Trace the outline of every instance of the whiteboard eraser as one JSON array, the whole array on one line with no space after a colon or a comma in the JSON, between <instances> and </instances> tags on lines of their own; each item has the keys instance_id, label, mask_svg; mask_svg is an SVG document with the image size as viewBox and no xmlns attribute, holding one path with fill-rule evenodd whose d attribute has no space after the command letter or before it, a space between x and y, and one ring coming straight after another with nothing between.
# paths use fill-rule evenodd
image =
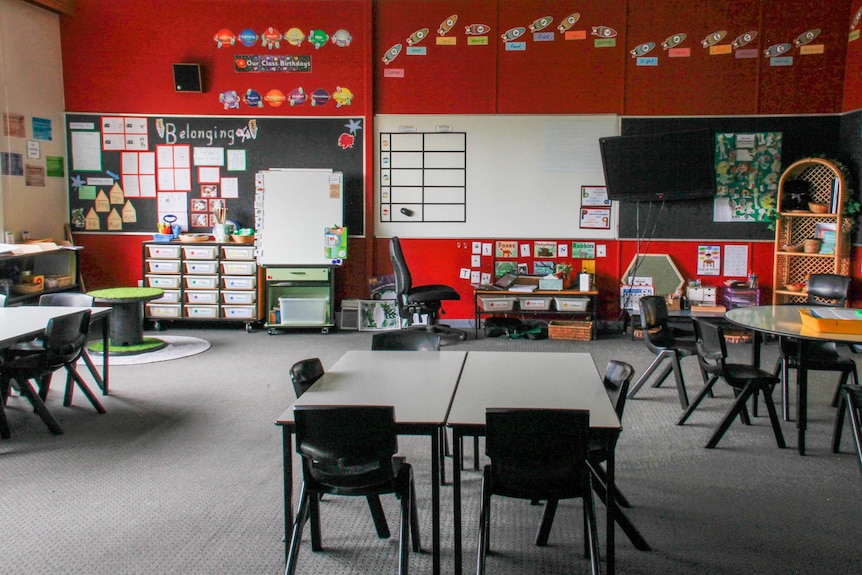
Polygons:
<instances>
[{"instance_id":1,"label":"whiteboard eraser","mask_svg":"<svg viewBox=\"0 0 862 575\"><path fill-rule=\"evenodd\" d=\"M416 126L405 125L401 125L400 127L399 125L399 132L404 133L414 133L417 131Z\"/></svg>"},{"instance_id":2,"label":"whiteboard eraser","mask_svg":"<svg viewBox=\"0 0 862 575\"><path fill-rule=\"evenodd\" d=\"M451 132L452 130L452 126L450 125L437 125L436 127L436 131L439 132Z\"/></svg>"}]
</instances>

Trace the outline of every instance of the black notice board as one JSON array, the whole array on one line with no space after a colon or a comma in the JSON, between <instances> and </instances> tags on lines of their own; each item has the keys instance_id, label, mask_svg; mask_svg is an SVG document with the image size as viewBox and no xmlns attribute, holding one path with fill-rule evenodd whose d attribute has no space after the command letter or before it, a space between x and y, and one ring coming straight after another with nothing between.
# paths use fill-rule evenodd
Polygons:
<instances>
[{"instance_id":1,"label":"black notice board","mask_svg":"<svg viewBox=\"0 0 862 575\"><path fill-rule=\"evenodd\" d=\"M200 208L212 205L209 200L224 200L228 219L244 227L254 227L255 173L272 168L313 169L331 169L344 174L344 223L350 235L364 235L364 118L192 117L107 114L66 114L66 130L70 184L69 194L70 221L74 230L111 233L134 232L155 233L166 202L171 206L167 212L185 210L190 232L210 232L212 218ZM214 174L219 181L225 177L227 186L209 184ZM162 186L162 175L169 181L175 176L174 183ZM133 191L137 184L137 195L126 195L125 188ZM180 192L171 196L157 197L170 192ZM176 169L167 165L177 161ZM123 190L121 196L114 182Z\"/></svg>"},{"instance_id":2,"label":"black notice board","mask_svg":"<svg viewBox=\"0 0 862 575\"><path fill-rule=\"evenodd\" d=\"M840 117L835 116L753 116L747 117L649 118L622 118L620 135L633 135L690 130L707 128L716 133L782 132L782 166L785 167L802 158L820 154L840 158L839 147ZM713 222L713 199L679 202L662 202L620 203L619 237L623 239L646 238L673 239L774 240L774 231L768 229L765 222Z\"/></svg>"}]
</instances>

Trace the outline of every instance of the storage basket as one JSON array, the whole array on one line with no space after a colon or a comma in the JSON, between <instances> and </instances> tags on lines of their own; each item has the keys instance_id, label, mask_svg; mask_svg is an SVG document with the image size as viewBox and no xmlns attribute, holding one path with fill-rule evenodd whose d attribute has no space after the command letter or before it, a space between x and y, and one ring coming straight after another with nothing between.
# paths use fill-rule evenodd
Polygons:
<instances>
[{"instance_id":1,"label":"storage basket","mask_svg":"<svg viewBox=\"0 0 862 575\"><path fill-rule=\"evenodd\" d=\"M552 339L575 340L587 341L591 340L593 321L551 321L548 326L549 338Z\"/></svg>"}]
</instances>

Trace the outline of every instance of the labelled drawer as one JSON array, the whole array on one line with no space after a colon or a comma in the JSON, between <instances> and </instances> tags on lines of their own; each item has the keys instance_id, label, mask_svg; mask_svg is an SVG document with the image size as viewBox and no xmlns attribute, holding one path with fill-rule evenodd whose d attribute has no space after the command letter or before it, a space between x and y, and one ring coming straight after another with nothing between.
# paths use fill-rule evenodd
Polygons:
<instances>
[{"instance_id":1,"label":"labelled drawer","mask_svg":"<svg viewBox=\"0 0 862 575\"><path fill-rule=\"evenodd\" d=\"M509 311L513 309L515 301L518 299L513 296L478 296L478 304L480 309L484 311Z\"/></svg>"},{"instance_id":2,"label":"labelled drawer","mask_svg":"<svg viewBox=\"0 0 862 575\"><path fill-rule=\"evenodd\" d=\"M185 279L186 288L193 289L218 289L218 276L186 276Z\"/></svg>"},{"instance_id":3,"label":"labelled drawer","mask_svg":"<svg viewBox=\"0 0 862 575\"><path fill-rule=\"evenodd\" d=\"M256 291L234 290L236 291L225 291L221 293L223 303L236 305L253 304L256 300Z\"/></svg>"},{"instance_id":4,"label":"labelled drawer","mask_svg":"<svg viewBox=\"0 0 862 575\"><path fill-rule=\"evenodd\" d=\"M199 304L219 304L218 300L219 292L215 290L185 290L185 302Z\"/></svg>"},{"instance_id":5,"label":"labelled drawer","mask_svg":"<svg viewBox=\"0 0 862 575\"><path fill-rule=\"evenodd\" d=\"M222 285L223 289L234 290L251 290L255 289L256 283L256 276L222 276Z\"/></svg>"},{"instance_id":6,"label":"labelled drawer","mask_svg":"<svg viewBox=\"0 0 862 575\"><path fill-rule=\"evenodd\" d=\"M524 310L545 311L550 309L553 297L549 296L518 296L519 309Z\"/></svg>"},{"instance_id":7,"label":"labelled drawer","mask_svg":"<svg viewBox=\"0 0 862 575\"><path fill-rule=\"evenodd\" d=\"M147 245L147 257L155 259L178 259L180 256L180 250L181 246L177 245Z\"/></svg>"},{"instance_id":8,"label":"labelled drawer","mask_svg":"<svg viewBox=\"0 0 862 575\"><path fill-rule=\"evenodd\" d=\"M176 289L180 287L180 275L145 275L146 283L148 287L154 287L166 289Z\"/></svg>"},{"instance_id":9,"label":"labelled drawer","mask_svg":"<svg viewBox=\"0 0 862 575\"><path fill-rule=\"evenodd\" d=\"M180 273L181 266L179 260L170 260L166 259L160 260L157 259L153 260L147 259L147 273L160 273L175 274Z\"/></svg>"},{"instance_id":10,"label":"labelled drawer","mask_svg":"<svg viewBox=\"0 0 862 575\"><path fill-rule=\"evenodd\" d=\"M330 268L323 267L321 268L280 268L266 267L266 279L279 281L307 281L324 282L330 280Z\"/></svg>"},{"instance_id":11,"label":"labelled drawer","mask_svg":"<svg viewBox=\"0 0 862 575\"><path fill-rule=\"evenodd\" d=\"M252 275L256 273L256 262L252 261L222 261L221 264L223 274L228 275Z\"/></svg>"},{"instance_id":12,"label":"labelled drawer","mask_svg":"<svg viewBox=\"0 0 862 575\"><path fill-rule=\"evenodd\" d=\"M224 318L229 319L256 319L256 306L250 305L224 305L222 308Z\"/></svg>"},{"instance_id":13,"label":"labelled drawer","mask_svg":"<svg viewBox=\"0 0 862 575\"><path fill-rule=\"evenodd\" d=\"M187 261L183 263L187 274L216 274L218 271L218 261Z\"/></svg>"},{"instance_id":14,"label":"labelled drawer","mask_svg":"<svg viewBox=\"0 0 862 575\"><path fill-rule=\"evenodd\" d=\"M228 260L254 260L254 245L249 245L247 246L222 246L222 258Z\"/></svg>"},{"instance_id":15,"label":"labelled drawer","mask_svg":"<svg viewBox=\"0 0 862 575\"><path fill-rule=\"evenodd\" d=\"M218 246L213 245L209 246L197 246L192 245L188 246L182 246L183 254L185 259L208 260L212 260L217 258L218 250Z\"/></svg>"},{"instance_id":16,"label":"labelled drawer","mask_svg":"<svg viewBox=\"0 0 862 575\"><path fill-rule=\"evenodd\" d=\"M555 306L558 311L586 311L589 303L589 298L579 297L555 297Z\"/></svg>"},{"instance_id":17,"label":"labelled drawer","mask_svg":"<svg viewBox=\"0 0 862 575\"><path fill-rule=\"evenodd\" d=\"M174 303L180 303L180 290L165 290L162 297L151 301L151 302L155 304Z\"/></svg>"},{"instance_id":18,"label":"labelled drawer","mask_svg":"<svg viewBox=\"0 0 862 575\"><path fill-rule=\"evenodd\" d=\"M194 318L217 319L219 309L217 305L186 305L184 308L185 316Z\"/></svg>"},{"instance_id":19,"label":"labelled drawer","mask_svg":"<svg viewBox=\"0 0 862 575\"><path fill-rule=\"evenodd\" d=\"M147 313L147 317L158 318L179 318L181 307L179 304L165 304L149 303L146 305Z\"/></svg>"}]
</instances>

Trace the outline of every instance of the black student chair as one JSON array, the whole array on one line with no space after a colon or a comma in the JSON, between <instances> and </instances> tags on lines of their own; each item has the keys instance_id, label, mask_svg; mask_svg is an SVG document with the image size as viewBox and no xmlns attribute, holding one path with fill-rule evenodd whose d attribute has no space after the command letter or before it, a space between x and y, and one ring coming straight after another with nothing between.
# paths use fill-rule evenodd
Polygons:
<instances>
[{"instance_id":1,"label":"black student chair","mask_svg":"<svg viewBox=\"0 0 862 575\"><path fill-rule=\"evenodd\" d=\"M847 384L851 378L854 385L859 385L857 369L854 360L839 354L836 342L810 341L805 343L805 365L807 370L840 372L840 378L833 395L832 406L838 405L842 385ZM834 274L810 274L807 284L807 303L811 305L834 307L845 307L848 295L850 283L850 277ZM799 368L799 341L793 338L781 337L779 341L780 347L780 354L775 370L776 375L780 376L782 383L782 405L784 418L789 420L789 370Z\"/></svg>"},{"instance_id":2,"label":"black student chair","mask_svg":"<svg viewBox=\"0 0 862 575\"><path fill-rule=\"evenodd\" d=\"M635 371L630 364L612 359L608 364L603 380L604 385L614 405L618 418L622 421L628 390ZM599 497L603 503L607 504L607 476L604 464L607 460L609 455L607 442L595 439L590 441L590 447L588 459L593 477L592 483L594 491ZM618 523L637 549L649 551L650 547L643 537L620 509L616 509L616 518ZM545 507L542 519L542 527L537 535L536 544L542 546L547 544L557 507L558 501L547 501ZM617 505L622 507L629 508L630 504L616 486L614 490Z\"/></svg>"},{"instance_id":3,"label":"black student chair","mask_svg":"<svg viewBox=\"0 0 862 575\"><path fill-rule=\"evenodd\" d=\"M844 418L845 410L849 417L851 424L851 429L860 466L862 472L862 387L855 385L843 385L841 388L841 393L833 433L832 450L835 454L840 452L840 442L844 424Z\"/></svg>"},{"instance_id":4,"label":"black student chair","mask_svg":"<svg viewBox=\"0 0 862 575\"><path fill-rule=\"evenodd\" d=\"M311 544L313 552L322 550L322 539L319 498L324 494L339 496L375 496L393 493L401 502L401 521L399 539L399 575L407 575L411 542L413 551L420 551L420 535L412 467L400 457L394 457L398 449L393 406L295 406L294 411L296 431L296 451L301 456L303 480L298 510L294 522L285 575L291 575L295 573L304 524L308 521L311 525Z\"/></svg>"},{"instance_id":5,"label":"black student chair","mask_svg":"<svg viewBox=\"0 0 862 575\"><path fill-rule=\"evenodd\" d=\"M393 330L373 334L371 350L411 351L439 351L441 347L441 335L425 331L409 330Z\"/></svg>"},{"instance_id":6,"label":"black student chair","mask_svg":"<svg viewBox=\"0 0 862 575\"><path fill-rule=\"evenodd\" d=\"M486 453L491 462L484 467L482 484L478 539L477 575L485 573L486 556L490 549L491 501L493 495L531 500L557 501L561 499L581 498L583 502L584 539L585 550L590 559L592 574L600 573L600 564L596 518L592 492L591 474L588 460L590 448L589 427L589 412L585 410L487 408L486 413ZM536 543L540 543L544 523L540 528Z\"/></svg>"},{"instance_id":7,"label":"black student chair","mask_svg":"<svg viewBox=\"0 0 862 575\"><path fill-rule=\"evenodd\" d=\"M290 370L291 380L297 399L301 397L314 383L324 375L324 368L319 358L307 358L294 363ZM367 500L374 524L380 538L388 538L390 533L383 509L378 496L373 494L368 494Z\"/></svg>"},{"instance_id":8,"label":"black student chair","mask_svg":"<svg viewBox=\"0 0 862 575\"><path fill-rule=\"evenodd\" d=\"M460 300L460 294L453 288L446 285L429 285L413 286L412 277L402 251L398 237L392 237L390 241L390 257L394 272L397 302L400 318L410 326L416 314L427 316L427 324L411 327L445 335L456 336L461 340L466 339L466 333L461 330L439 323L439 316L443 314L442 301Z\"/></svg>"},{"instance_id":9,"label":"black student chair","mask_svg":"<svg viewBox=\"0 0 862 575\"><path fill-rule=\"evenodd\" d=\"M37 413L53 434L63 434L62 428L45 405L53 373L58 369L65 368L68 374L63 404L65 407L71 405L76 384L99 413L105 413L105 409L75 369L75 364L78 360L87 341L91 313L89 309L53 318L47 324L42 344L42 351L26 354L0 364L0 404L5 404L12 385L16 386L21 394L29 400ZM0 421L0 437L9 438L9 430L4 413ZM38 393L31 383L31 379L37 382Z\"/></svg>"},{"instance_id":10,"label":"black student chair","mask_svg":"<svg viewBox=\"0 0 862 575\"><path fill-rule=\"evenodd\" d=\"M714 448L737 416L748 426L751 422L745 403L758 392L762 393L778 447L785 448L785 443L774 403L772 397L772 391L779 382L779 378L771 373L748 364L731 363L727 361L728 355L723 329L719 326L698 318L693 318L697 347L697 355L701 370L708 379L705 386L681 417L677 423L682 425L711 391L717 380L722 379L733 389L735 401L723 418L707 443L705 448Z\"/></svg>"},{"instance_id":11,"label":"black student chair","mask_svg":"<svg viewBox=\"0 0 862 575\"><path fill-rule=\"evenodd\" d=\"M646 296L639 299L640 314L642 326L643 338L647 347L656 357L634 385L627 396L632 399L647 382L656 369L668 360L663 370L656 379L652 387L658 387L672 371L674 375L681 407L685 409L689 406L680 360L696 354L695 342L677 338L677 333L669 324L669 314L665 298L661 296Z\"/></svg>"}]
</instances>

